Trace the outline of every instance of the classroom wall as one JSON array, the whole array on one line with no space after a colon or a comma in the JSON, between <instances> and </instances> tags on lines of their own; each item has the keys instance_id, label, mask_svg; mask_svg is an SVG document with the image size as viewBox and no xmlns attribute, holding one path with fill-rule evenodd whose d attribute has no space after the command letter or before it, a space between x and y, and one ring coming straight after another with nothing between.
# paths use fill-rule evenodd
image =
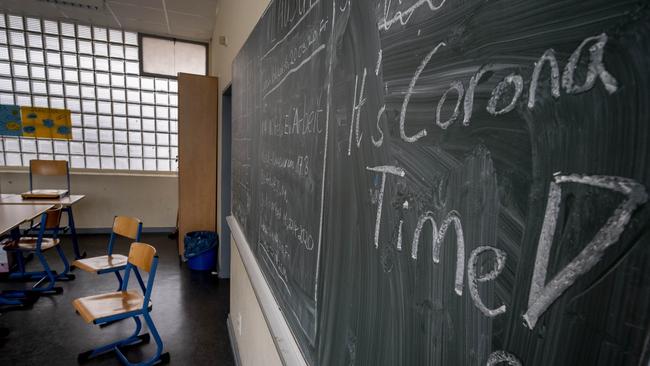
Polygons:
<instances>
[{"instance_id":1,"label":"classroom wall","mask_svg":"<svg viewBox=\"0 0 650 366\"><path fill-rule=\"evenodd\" d=\"M231 252L230 315L239 352L242 366L255 365L280 365L281 362L267 325L236 246L231 239ZM218 10L211 46L210 74L218 77L221 91L225 89L231 82L232 61L268 5L269 0L240 0L236 1L219 1ZM227 42L226 46L219 44L219 36L226 36ZM221 222L221 202L219 199L218 216L218 222ZM219 140L222 136L220 113L219 118ZM219 163L218 180L221 181L221 165ZM222 105L220 92L219 106ZM218 197L222 194L219 186ZM223 145L220 140L219 147Z\"/></svg>"},{"instance_id":2,"label":"classroom wall","mask_svg":"<svg viewBox=\"0 0 650 366\"><path fill-rule=\"evenodd\" d=\"M233 243L231 261L230 300L230 318L236 340L240 364L242 366L256 365L273 366L282 364L265 319L238 250Z\"/></svg>"},{"instance_id":3,"label":"classroom wall","mask_svg":"<svg viewBox=\"0 0 650 366\"><path fill-rule=\"evenodd\" d=\"M167 229L175 227L178 201L178 177L171 174L163 176L159 175L144 176L140 175L122 175L90 174L71 174L71 190L73 194L83 194L87 197L74 206L75 225L80 229L111 228L114 215L127 215L139 217L143 222L146 229ZM21 193L29 188L29 175L25 172L14 173L0 172L0 192L5 193Z\"/></svg>"}]
</instances>

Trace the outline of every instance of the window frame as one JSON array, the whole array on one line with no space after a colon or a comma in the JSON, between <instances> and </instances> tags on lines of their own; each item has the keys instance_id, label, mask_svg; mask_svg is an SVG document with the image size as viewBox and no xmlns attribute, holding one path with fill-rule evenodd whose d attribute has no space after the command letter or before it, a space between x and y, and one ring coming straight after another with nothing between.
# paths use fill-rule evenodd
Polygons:
<instances>
[{"instance_id":1,"label":"window frame","mask_svg":"<svg viewBox=\"0 0 650 366\"><path fill-rule=\"evenodd\" d=\"M151 38L171 41L176 42L180 42L201 45L205 47L205 74L198 74L196 75L207 76L209 75L209 43L205 42L196 41L158 35L146 33L138 32L138 47L139 55L138 55L140 71L140 75L145 76L163 78L170 78L177 79L177 75L170 75L153 73L145 72L143 62L143 38Z\"/></svg>"}]
</instances>

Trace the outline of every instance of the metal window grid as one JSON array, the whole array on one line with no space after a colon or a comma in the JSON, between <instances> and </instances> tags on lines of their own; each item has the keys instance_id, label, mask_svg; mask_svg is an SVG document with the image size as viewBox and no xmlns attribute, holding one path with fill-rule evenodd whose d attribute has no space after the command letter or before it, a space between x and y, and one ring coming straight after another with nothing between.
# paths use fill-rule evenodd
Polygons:
<instances>
[{"instance_id":1,"label":"metal window grid","mask_svg":"<svg viewBox=\"0 0 650 366\"><path fill-rule=\"evenodd\" d=\"M31 159L67 159L73 168L174 171L178 169L174 159L177 152L177 81L173 78L141 76L137 33L64 21L57 21L6 14L0 14L0 104L71 109L73 122L73 140L61 140L0 136L0 166L28 166ZM137 100L129 100L128 94L138 95ZM110 119L110 129L101 123ZM152 143L144 137L153 134ZM111 111L99 109L107 104ZM108 96L99 94L108 89ZM92 96L85 95L89 90L93 91ZM116 136L126 136L118 142ZM137 77L137 88L132 84ZM145 116L144 110L153 112Z\"/></svg>"}]
</instances>

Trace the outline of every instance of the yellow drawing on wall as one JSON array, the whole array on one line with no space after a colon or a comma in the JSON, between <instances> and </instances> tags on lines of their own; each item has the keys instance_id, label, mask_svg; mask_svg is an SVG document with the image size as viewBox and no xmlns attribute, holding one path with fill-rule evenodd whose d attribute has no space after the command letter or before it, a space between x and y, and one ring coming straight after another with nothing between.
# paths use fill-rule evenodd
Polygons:
<instances>
[{"instance_id":1,"label":"yellow drawing on wall","mask_svg":"<svg viewBox=\"0 0 650 366\"><path fill-rule=\"evenodd\" d=\"M59 109L32 107L21 107L22 127L22 137L29 137L63 139L72 139L72 131L71 114L70 110L64 109Z\"/></svg>"}]
</instances>

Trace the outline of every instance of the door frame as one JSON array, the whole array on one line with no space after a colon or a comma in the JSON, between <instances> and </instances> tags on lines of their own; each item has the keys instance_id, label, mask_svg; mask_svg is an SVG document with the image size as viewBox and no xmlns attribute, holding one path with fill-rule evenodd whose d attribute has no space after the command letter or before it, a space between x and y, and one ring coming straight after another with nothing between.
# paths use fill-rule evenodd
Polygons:
<instances>
[{"instance_id":1,"label":"door frame","mask_svg":"<svg viewBox=\"0 0 650 366\"><path fill-rule=\"evenodd\" d=\"M223 90L222 94L221 113L221 154L220 158L221 170L221 178L219 182L221 189L220 197L221 203L220 222L219 224L220 228L219 263L219 278L230 278L231 236L230 228L226 220L227 216L231 215L231 165L232 157L231 153L232 139L232 83L229 83Z\"/></svg>"}]
</instances>

